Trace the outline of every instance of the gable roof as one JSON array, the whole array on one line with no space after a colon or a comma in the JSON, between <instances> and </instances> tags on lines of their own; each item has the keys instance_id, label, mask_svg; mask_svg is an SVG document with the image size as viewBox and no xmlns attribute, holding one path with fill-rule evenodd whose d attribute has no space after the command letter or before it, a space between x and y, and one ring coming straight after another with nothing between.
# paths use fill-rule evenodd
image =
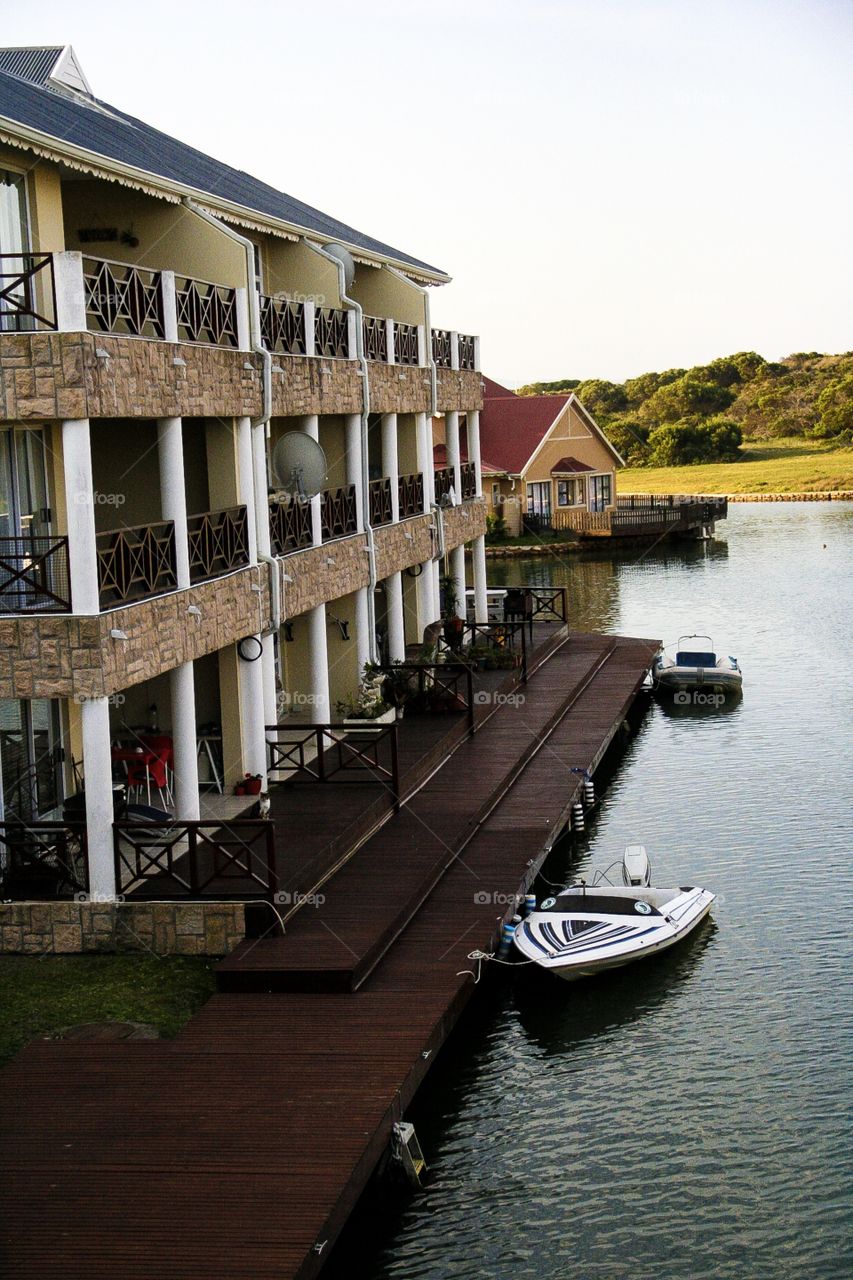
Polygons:
<instances>
[{"instance_id":1,"label":"gable roof","mask_svg":"<svg viewBox=\"0 0 853 1280\"><path fill-rule=\"evenodd\" d=\"M515 397L516 393L498 383L483 374L482 379L483 397L485 399L511 397Z\"/></svg>"},{"instance_id":2,"label":"gable roof","mask_svg":"<svg viewBox=\"0 0 853 1280\"><path fill-rule=\"evenodd\" d=\"M257 229L258 225L310 234L324 241L337 241L370 259L387 260L425 282L442 283L450 279L443 271L381 242L231 166L217 160L72 86L66 79L66 92L60 91L52 74L62 65L70 67L71 47L52 46L37 49L0 50L0 141L28 148L57 161L90 171L168 198L180 199L184 194L204 198L204 202L239 224L241 210L257 216L246 224ZM119 166L124 173L104 172L105 166ZM75 58L72 65L86 84Z\"/></svg>"},{"instance_id":3,"label":"gable roof","mask_svg":"<svg viewBox=\"0 0 853 1280\"><path fill-rule=\"evenodd\" d=\"M591 434L601 442L619 465L624 465L622 458L574 393L557 395L519 396L512 394L490 398L485 397L480 416L480 436L482 453L497 463L511 475L520 475L524 473L552 428L571 403L590 429Z\"/></svg>"},{"instance_id":4,"label":"gable roof","mask_svg":"<svg viewBox=\"0 0 853 1280\"><path fill-rule=\"evenodd\" d=\"M558 460L551 469L551 475L559 475L576 474L590 472L595 470L593 467L583 463L577 459L571 456L567 456Z\"/></svg>"}]
</instances>

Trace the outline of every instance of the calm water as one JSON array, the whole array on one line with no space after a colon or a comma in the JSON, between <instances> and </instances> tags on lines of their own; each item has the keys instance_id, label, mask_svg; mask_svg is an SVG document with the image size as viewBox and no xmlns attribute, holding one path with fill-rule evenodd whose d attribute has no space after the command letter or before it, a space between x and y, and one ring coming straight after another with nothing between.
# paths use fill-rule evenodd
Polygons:
<instances>
[{"instance_id":1,"label":"calm water","mask_svg":"<svg viewBox=\"0 0 853 1280\"><path fill-rule=\"evenodd\" d=\"M850 1086L853 1064L849 983L853 910L850 725L853 702L851 579L853 510L844 504L735 505L714 546L611 558L493 562L493 578L568 584L574 626L675 640L682 632L709 631L720 651L737 654L745 672L744 701L727 713L652 707L610 784L593 827L562 863L573 871L606 865L632 840L647 844L657 882L705 884L719 895L712 921L680 950L603 978L569 986L532 968L494 969L419 1101L415 1117L436 1181L398 1213L360 1224L347 1249L350 1274L384 1277L729 1278L752 1280L852 1276Z\"/></svg>"}]
</instances>

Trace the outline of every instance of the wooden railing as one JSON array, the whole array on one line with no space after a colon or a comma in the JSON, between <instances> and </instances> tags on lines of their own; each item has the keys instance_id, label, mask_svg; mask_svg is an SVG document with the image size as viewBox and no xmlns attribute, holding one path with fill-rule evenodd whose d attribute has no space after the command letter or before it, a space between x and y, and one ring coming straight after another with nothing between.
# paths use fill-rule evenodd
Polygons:
<instances>
[{"instance_id":1,"label":"wooden railing","mask_svg":"<svg viewBox=\"0 0 853 1280\"><path fill-rule=\"evenodd\" d=\"M239 343L237 317L237 289L183 276L175 276L178 336L184 341L236 348Z\"/></svg>"},{"instance_id":2,"label":"wooden railing","mask_svg":"<svg viewBox=\"0 0 853 1280\"><path fill-rule=\"evenodd\" d=\"M131 528L122 528L98 533L96 537L101 609L106 609L175 589L177 585L175 554L174 524L171 520Z\"/></svg>"},{"instance_id":3,"label":"wooden railing","mask_svg":"<svg viewBox=\"0 0 853 1280\"><path fill-rule=\"evenodd\" d=\"M89 886L86 829L85 823L25 822L11 820L0 823L0 898L16 900L51 898L69 898L80 893L87 894Z\"/></svg>"},{"instance_id":4,"label":"wooden railing","mask_svg":"<svg viewBox=\"0 0 853 1280\"><path fill-rule=\"evenodd\" d=\"M449 495L450 491L453 486L454 479L453 470L446 467L444 468L436 468L434 474L434 483L435 501L439 506L444 498Z\"/></svg>"},{"instance_id":5,"label":"wooden railing","mask_svg":"<svg viewBox=\"0 0 853 1280\"><path fill-rule=\"evenodd\" d=\"M402 365L418 365L419 355L418 330L416 325L396 322L394 328L395 363Z\"/></svg>"},{"instance_id":6,"label":"wooden railing","mask_svg":"<svg viewBox=\"0 0 853 1280\"><path fill-rule=\"evenodd\" d=\"M405 707L415 713L449 713L458 712L466 714L471 732L474 727L474 703L472 667L462 662L420 663L395 663L382 669L394 678L398 699L400 673L408 674L409 686L405 699Z\"/></svg>"},{"instance_id":7,"label":"wooden railing","mask_svg":"<svg viewBox=\"0 0 853 1280\"><path fill-rule=\"evenodd\" d=\"M440 368L452 368L452 352L451 331L444 329L432 329L431 334L432 356L435 364Z\"/></svg>"},{"instance_id":8,"label":"wooden railing","mask_svg":"<svg viewBox=\"0 0 853 1280\"><path fill-rule=\"evenodd\" d=\"M303 304L284 298L260 295L260 318L262 339L265 346L269 351L292 355L305 355L307 348L305 325L305 312Z\"/></svg>"},{"instance_id":9,"label":"wooden railing","mask_svg":"<svg viewBox=\"0 0 853 1280\"><path fill-rule=\"evenodd\" d=\"M399 476L399 518L402 519L422 514L424 509L424 486L422 472Z\"/></svg>"},{"instance_id":10,"label":"wooden railing","mask_svg":"<svg viewBox=\"0 0 853 1280\"><path fill-rule=\"evenodd\" d=\"M318 308L315 312L315 356L331 358L350 358L348 311L332 308Z\"/></svg>"},{"instance_id":11,"label":"wooden railing","mask_svg":"<svg viewBox=\"0 0 853 1280\"><path fill-rule=\"evenodd\" d=\"M354 485L347 485L334 490L324 491L321 496L321 519L322 537L324 541L352 534L357 531L357 518L356 491Z\"/></svg>"},{"instance_id":12,"label":"wooden railing","mask_svg":"<svg viewBox=\"0 0 853 1280\"><path fill-rule=\"evenodd\" d=\"M461 632L459 643L448 646L454 655L458 655L468 646L490 650L501 657L510 659L507 665L519 667L521 681L526 681L528 664L527 656L526 621L513 621L479 623L466 621Z\"/></svg>"},{"instance_id":13,"label":"wooden railing","mask_svg":"<svg viewBox=\"0 0 853 1280\"><path fill-rule=\"evenodd\" d=\"M271 898L277 887L275 855L275 826L270 820L232 819L227 821L170 821L164 824L121 821L113 825L116 888L125 898L213 897L219 899Z\"/></svg>"},{"instance_id":14,"label":"wooden railing","mask_svg":"<svg viewBox=\"0 0 853 1280\"><path fill-rule=\"evenodd\" d=\"M474 462L461 462L460 467L461 495L462 500L475 498L477 494L476 469Z\"/></svg>"},{"instance_id":15,"label":"wooden railing","mask_svg":"<svg viewBox=\"0 0 853 1280\"><path fill-rule=\"evenodd\" d=\"M273 554L280 556L311 545L313 541L312 515L310 502L295 499L288 502L278 502L270 503L269 512L271 541Z\"/></svg>"},{"instance_id":16,"label":"wooden railing","mask_svg":"<svg viewBox=\"0 0 853 1280\"><path fill-rule=\"evenodd\" d=\"M474 337L468 335L458 334L458 343L459 367L462 370L474 370L476 366L476 346Z\"/></svg>"},{"instance_id":17,"label":"wooden railing","mask_svg":"<svg viewBox=\"0 0 853 1280\"><path fill-rule=\"evenodd\" d=\"M391 493L391 483L389 477L383 477L369 482L369 513L371 526L379 526L392 522L393 516Z\"/></svg>"},{"instance_id":18,"label":"wooden railing","mask_svg":"<svg viewBox=\"0 0 853 1280\"><path fill-rule=\"evenodd\" d=\"M383 319L371 316L363 316L363 334L365 359L372 361L386 362L388 353L387 338L387 322Z\"/></svg>"},{"instance_id":19,"label":"wooden railing","mask_svg":"<svg viewBox=\"0 0 853 1280\"><path fill-rule=\"evenodd\" d=\"M0 333L28 331L38 328L56 330L56 301L52 253L0 254Z\"/></svg>"},{"instance_id":20,"label":"wooden railing","mask_svg":"<svg viewBox=\"0 0 853 1280\"><path fill-rule=\"evenodd\" d=\"M266 725L269 776L271 780L296 782L379 783L390 791L396 805L399 801L399 785L398 734L396 722L376 725L366 722L362 725L327 724L298 727L283 725Z\"/></svg>"},{"instance_id":21,"label":"wooden railing","mask_svg":"<svg viewBox=\"0 0 853 1280\"><path fill-rule=\"evenodd\" d=\"M187 520L191 582L195 583L218 576L247 565L250 559L249 552L247 510L244 505L229 509L192 515Z\"/></svg>"},{"instance_id":22,"label":"wooden railing","mask_svg":"<svg viewBox=\"0 0 853 1280\"><path fill-rule=\"evenodd\" d=\"M129 264L88 257L82 258L87 326L95 331L161 339L165 337L161 273Z\"/></svg>"},{"instance_id":23,"label":"wooden railing","mask_svg":"<svg viewBox=\"0 0 853 1280\"><path fill-rule=\"evenodd\" d=\"M0 613L49 612L67 612L71 610L67 537L54 537L38 535L0 538Z\"/></svg>"}]
</instances>

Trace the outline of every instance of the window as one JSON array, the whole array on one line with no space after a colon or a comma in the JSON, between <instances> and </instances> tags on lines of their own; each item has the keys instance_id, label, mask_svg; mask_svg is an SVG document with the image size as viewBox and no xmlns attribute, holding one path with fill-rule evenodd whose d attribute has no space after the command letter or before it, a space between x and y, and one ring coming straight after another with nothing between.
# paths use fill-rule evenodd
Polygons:
<instances>
[{"instance_id":1,"label":"window","mask_svg":"<svg viewBox=\"0 0 853 1280\"><path fill-rule=\"evenodd\" d=\"M492 508L497 509L501 504L501 499L500 484L496 482L491 485L491 498Z\"/></svg>"},{"instance_id":2,"label":"window","mask_svg":"<svg viewBox=\"0 0 853 1280\"><path fill-rule=\"evenodd\" d=\"M547 482L535 482L527 484L527 511L529 515L540 517L549 518L551 514L551 483Z\"/></svg>"},{"instance_id":3,"label":"window","mask_svg":"<svg viewBox=\"0 0 853 1280\"><path fill-rule=\"evenodd\" d=\"M595 512L602 511L612 503L612 475L593 476L590 480L590 510Z\"/></svg>"},{"instance_id":4,"label":"window","mask_svg":"<svg viewBox=\"0 0 853 1280\"><path fill-rule=\"evenodd\" d=\"M557 503L558 507L563 507L572 505L573 501L573 482L566 480L557 480Z\"/></svg>"}]
</instances>

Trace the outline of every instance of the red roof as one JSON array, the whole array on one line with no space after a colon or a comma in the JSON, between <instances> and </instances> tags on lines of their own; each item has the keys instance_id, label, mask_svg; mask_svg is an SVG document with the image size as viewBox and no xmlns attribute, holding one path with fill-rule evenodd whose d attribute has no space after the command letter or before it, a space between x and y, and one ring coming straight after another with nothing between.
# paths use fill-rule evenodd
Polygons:
<instances>
[{"instance_id":1,"label":"red roof","mask_svg":"<svg viewBox=\"0 0 853 1280\"><path fill-rule=\"evenodd\" d=\"M442 468L448 466L447 457L446 443L438 443L434 445L434 466ZM463 436L460 440L460 462L464 462L468 460L467 453L467 444Z\"/></svg>"},{"instance_id":2,"label":"red roof","mask_svg":"<svg viewBox=\"0 0 853 1280\"><path fill-rule=\"evenodd\" d=\"M483 395L484 399L502 398L515 396L514 392L482 374Z\"/></svg>"},{"instance_id":3,"label":"red roof","mask_svg":"<svg viewBox=\"0 0 853 1280\"><path fill-rule=\"evenodd\" d=\"M594 468L581 462L574 457L568 456L557 461L554 465L551 470L552 475L570 473L577 473L592 472Z\"/></svg>"},{"instance_id":4,"label":"red roof","mask_svg":"<svg viewBox=\"0 0 853 1280\"><path fill-rule=\"evenodd\" d=\"M486 398L480 416L481 453L493 462L496 468L511 474L519 474L568 402L570 395L520 397L510 394L504 397Z\"/></svg>"}]
</instances>

